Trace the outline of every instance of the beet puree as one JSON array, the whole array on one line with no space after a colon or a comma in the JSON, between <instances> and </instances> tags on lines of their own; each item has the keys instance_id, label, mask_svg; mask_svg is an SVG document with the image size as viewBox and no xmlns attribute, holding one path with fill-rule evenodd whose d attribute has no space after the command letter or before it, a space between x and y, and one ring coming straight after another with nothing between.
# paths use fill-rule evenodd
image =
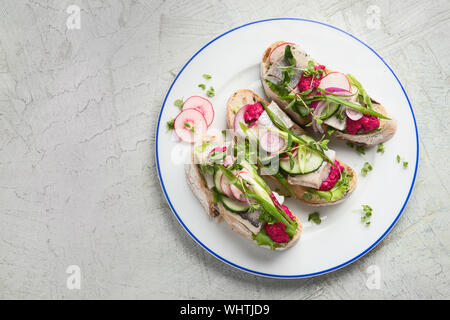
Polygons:
<instances>
[{"instance_id":1,"label":"beet puree","mask_svg":"<svg viewBox=\"0 0 450 320\"><path fill-rule=\"evenodd\" d=\"M304 74L302 74L301 78L298 84L298 87L301 93L308 90L312 87L318 87L320 84L321 80L324 76L323 72L321 76L319 79L312 75L310 76L304 76ZM325 66L323 65L318 65L320 66L315 66L315 70L316 70L320 69L325 70Z\"/></svg>"},{"instance_id":2,"label":"beet puree","mask_svg":"<svg viewBox=\"0 0 450 320\"><path fill-rule=\"evenodd\" d=\"M333 188L338 180L340 179L341 175L341 173L344 169L336 159L331 167L330 172L326 180L323 181L319 189L319 190L323 191L327 191Z\"/></svg>"},{"instance_id":3,"label":"beet puree","mask_svg":"<svg viewBox=\"0 0 450 320\"><path fill-rule=\"evenodd\" d=\"M286 227L282 222L278 222L273 224L268 224L265 226L265 230L267 234L274 242L281 243L285 243L289 242L289 236L285 231ZM271 193L271 197L275 205L275 206L284 211L289 218L294 221L296 221L295 220L294 216L288 207L280 204L273 193Z\"/></svg>"},{"instance_id":4,"label":"beet puree","mask_svg":"<svg viewBox=\"0 0 450 320\"><path fill-rule=\"evenodd\" d=\"M274 242L281 243L285 243L289 242L289 235L285 232L286 226L281 222L277 222L273 224L266 224L265 229L265 230L267 234Z\"/></svg>"},{"instance_id":5,"label":"beet puree","mask_svg":"<svg viewBox=\"0 0 450 320\"><path fill-rule=\"evenodd\" d=\"M244 119L245 122L251 122L256 120L259 119L260 115L264 112L264 108L262 107L261 103L256 103L254 104L245 106Z\"/></svg>"},{"instance_id":6,"label":"beet puree","mask_svg":"<svg viewBox=\"0 0 450 320\"><path fill-rule=\"evenodd\" d=\"M380 124L380 122L378 118L374 116L363 114L362 118L356 121L352 120L351 119L347 117L346 127L346 131L350 134L354 135L362 131L365 133L367 133L375 129L379 128Z\"/></svg>"}]
</instances>

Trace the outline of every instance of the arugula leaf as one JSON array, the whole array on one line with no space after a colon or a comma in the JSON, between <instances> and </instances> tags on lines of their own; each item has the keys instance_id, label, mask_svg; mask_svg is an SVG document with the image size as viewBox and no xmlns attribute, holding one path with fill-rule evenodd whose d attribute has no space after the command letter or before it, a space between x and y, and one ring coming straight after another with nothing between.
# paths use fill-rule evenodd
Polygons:
<instances>
[{"instance_id":1,"label":"arugula leaf","mask_svg":"<svg viewBox=\"0 0 450 320\"><path fill-rule=\"evenodd\" d=\"M281 96L288 96L289 94L289 90L287 89L282 85L273 83L273 82L267 79L266 78L266 83L268 84L270 89L278 95Z\"/></svg>"},{"instance_id":2,"label":"arugula leaf","mask_svg":"<svg viewBox=\"0 0 450 320\"><path fill-rule=\"evenodd\" d=\"M312 194L318 198L326 200L327 202L334 201L338 200L344 196L348 189L350 182L350 177L352 176L345 171L344 170L341 174L341 178L338 180L333 188L327 191L323 191L311 188L306 188L307 191Z\"/></svg>"},{"instance_id":3,"label":"arugula leaf","mask_svg":"<svg viewBox=\"0 0 450 320\"><path fill-rule=\"evenodd\" d=\"M296 66L296 60L293 55L291 50L291 46L289 45L287 45L285 46L284 59L288 66Z\"/></svg>"},{"instance_id":4,"label":"arugula leaf","mask_svg":"<svg viewBox=\"0 0 450 320\"><path fill-rule=\"evenodd\" d=\"M257 234L253 234L252 237L257 243L259 245L266 245L270 247L273 250L278 247L282 247L283 246L273 241L267 234L265 230L266 229L261 229L259 233Z\"/></svg>"}]
</instances>

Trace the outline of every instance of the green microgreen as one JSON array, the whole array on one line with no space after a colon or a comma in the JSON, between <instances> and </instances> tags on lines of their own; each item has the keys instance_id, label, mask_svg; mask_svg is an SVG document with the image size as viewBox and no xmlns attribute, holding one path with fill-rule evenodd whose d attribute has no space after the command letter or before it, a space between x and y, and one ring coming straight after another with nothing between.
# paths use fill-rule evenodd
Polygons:
<instances>
[{"instance_id":1,"label":"green microgreen","mask_svg":"<svg viewBox=\"0 0 450 320\"><path fill-rule=\"evenodd\" d=\"M174 101L174 105L181 109L184 103L183 98L179 99L178 99Z\"/></svg>"},{"instance_id":2,"label":"green microgreen","mask_svg":"<svg viewBox=\"0 0 450 320\"><path fill-rule=\"evenodd\" d=\"M372 166L369 162L365 162L364 165L364 166L361 170L362 175L365 176L367 175L370 170L371 172L373 168Z\"/></svg>"},{"instance_id":3,"label":"green microgreen","mask_svg":"<svg viewBox=\"0 0 450 320\"><path fill-rule=\"evenodd\" d=\"M175 119L172 119L168 121L167 124L167 129L169 130L173 130L174 128L174 123Z\"/></svg>"},{"instance_id":4,"label":"green microgreen","mask_svg":"<svg viewBox=\"0 0 450 320\"><path fill-rule=\"evenodd\" d=\"M308 220L308 221L312 221L313 222L316 224L321 224L321 220L319 212L314 212L310 214L309 213Z\"/></svg>"}]
</instances>

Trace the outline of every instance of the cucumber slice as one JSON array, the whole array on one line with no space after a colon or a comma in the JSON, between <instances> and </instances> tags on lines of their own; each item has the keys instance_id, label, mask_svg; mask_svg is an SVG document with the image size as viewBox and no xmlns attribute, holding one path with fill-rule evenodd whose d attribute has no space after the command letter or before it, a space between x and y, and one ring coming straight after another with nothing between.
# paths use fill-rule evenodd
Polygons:
<instances>
[{"instance_id":1,"label":"cucumber slice","mask_svg":"<svg viewBox=\"0 0 450 320\"><path fill-rule=\"evenodd\" d=\"M291 175L296 175L301 174L299 163L297 157L295 157L294 159L293 157L294 163L294 164L292 168L291 169L289 157L288 159L283 159L279 161L280 166L283 171Z\"/></svg>"},{"instance_id":2,"label":"cucumber slice","mask_svg":"<svg viewBox=\"0 0 450 320\"><path fill-rule=\"evenodd\" d=\"M324 161L322 157L317 154L313 152L305 152L307 153L298 152L297 156L293 159L294 163L293 167L291 168L289 159L280 160L280 166L282 170L291 175L306 174L313 172L319 169ZM300 165L298 155L302 155L306 157L306 161L302 162L302 165Z\"/></svg>"},{"instance_id":3,"label":"cucumber slice","mask_svg":"<svg viewBox=\"0 0 450 320\"><path fill-rule=\"evenodd\" d=\"M225 195L226 195L222 189L221 188L221 183L220 185L221 178L223 174L221 170L217 170L214 175L214 185L216 189L220 194Z\"/></svg>"},{"instance_id":4,"label":"cucumber slice","mask_svg":"<svg viewBox=\"0 0 450 320\"><path fill-rule=\"evenodd\" d=\"M222 200L223 205L230 211L238 213L244 213L248 211L249 209L249 205L246 203L228 198L228 197L223 196L221 200Z\"/></svg>"},{"instance_id":5,"label":"cucumber slice","mask_svg":"<svg viewBox=\"0 0 450 320\"><path fill-rule=\"evenodd\" d=\"M340 106L340 105L334 102L329 102L326 107L324 107L322 112L320 116L320 119L324 120L329 118L333 116L338 110Z\"/></svg>"}]
</instances>

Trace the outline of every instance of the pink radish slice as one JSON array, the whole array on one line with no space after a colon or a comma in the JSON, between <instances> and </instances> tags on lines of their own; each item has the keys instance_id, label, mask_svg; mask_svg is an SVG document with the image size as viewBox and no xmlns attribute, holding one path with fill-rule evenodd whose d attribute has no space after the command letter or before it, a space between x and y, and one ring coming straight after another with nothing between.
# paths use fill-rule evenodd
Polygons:
<instances>
[{"instance_id":1,"label":"pink radish slice","mask_svg":"<svg viewBox=\"0 0 450 320\"><path fill-rule=\"evenodd\" d=\"M233 164L234 162L233 156L229 155L226 155L224 161L224 166L229 166Z\"/></svg>"},{"instance_id":2,"label":"pink radish slice","mask_svg":"<svg viewBox=\"0 0 450 320\"><path fill-rule=\"evenodd\" d=\"M198 96L192 96L186 100L183 105L182 110L183 111L187 109L195 109L201 112L204 116L206 120L208 128L210 126L213 121L214 117L214 111L213 106L210 101L202 97Z\"/></svg>"},{"instance_id":3,"label":"pink radish slice","mask_svg":"<svg viewBox=\"0 0 450 320\"><path fill-rule=\"evenodd\" d=\"M224 176L226 175L222 175L221 179L220 180L220 186L222 190L228 197L232 198L233 196L231 189L231 185L226 183L230 182L229 181L229 179Z\"/></svg>"},{"instance_id":4,"label":"pink radish slice","mask_svg":"<svg viewBox=\"0 0 450 320\"><path fill-rule=\"evenodd\" d=\"M327 104L327 102L325 101L319 101L313 113L316 117L319 117L323 110L323 109ZM324 133L324 128L323 130L322 125L318 125L316 121L314 119L312 122L312 127L315 133L316 132Z\"/></svg>"},{"instance_id":5,"label":"pink radish slice","mask_svg":"<svg viewBox=\"0 0 450 320\"><path fill-rule=\"evenodd\" d=\"M352 93L350 91L337 87L327 87L329 88L325 88L324 90L331 93L344 96L343 98L350 98L352 97Z\"/></svg>"},{"instance_id":6,"label":"pink radish slice","mask_svg":"<svg viewBox=\"0 0 450 320\"><path fill-rule=\"evenodd\" d=\"M249 201L245 198L243 198L240 196L244 194L235 186L234 185L230 185L230 187L233 197L237 200L243 202L247 202Z\"/></svg>"},{"instance_id":7,"label":"pink radish slice","mask_svg":"<svg viewBox=\"0 0 450 320\"><path fill-rule=\"evenodd\" d=\"M216 147L211 150L209 154L210 155L215 152L225 152L227 149L227 147L225 146L221 147Z\"/></svg>"},{"instance_id":8,"label":"pink radish slice","mask_svg":"<svg viewBox=\"0 0 450 320\"><path fill-rule=\"evenodd\" d=\"M260 143L261 148L270 153L275 153L280 151L284 148L285 144L285 140L275 133L270 131L265 131L260 137L259 141Z\"/></svg>"},{"instance_id":9,"label":"pink radish slice","mask_svg":"<svg viewBox=\"0 0 450 320\"><path fill-rule=\"evenodd\" d=\"M195 109L188 109L183 111L175 118L174 125L174 130L179 139L185 142L190 143L194 143L198 138L203 136L207 131L207 123L202 113Z\"/></svg>"},{"instance_id":10,"label":"pink radish slice","mask_svg":"<svg viewBox=\"0 0 450 320\"><path fill-rule=\"evenodd\" d=\"M247 125L246 124L244 119L244 115L246 110L246 106L244 106L236 113L234 121L234 130L236 134L237 135L245 139L246 135L242 129L240 123Z\"/></svg>"},{"instance_id":11,"label":"pink radish slice","mask_svg":"<svg viewBox=\"0 0 450 320\"><path fill-rule=\"evenodd\" d=\"M285 46L288 45L295 46L295 44L291 43L283 43L279 45L272 50L269 57L269 61L273 63L273 62L277 62L273 60L278 60L277 57L284 56L284 54Z\"/></svg>"},{"instance_id":12,"label":"pink radish slice","mask_svg":"<svg viewBox=\"0 0 450 320\"><path fill-rule=\"evenodd\" d=\"M338 72L332 72L328 74L323 78L322 78L320 83L319 88L326 90L326 88L328 88L333 87L342 89L351 92L351 86L345 74Z\"/></svg>"},{"instance_id":13,"label":"pink radish slice","mask_svg":"<svg viewBox=\"0 0 450 320\"><path fill-rule=\"evenodd\" d=\"M360 112L350 108L346 108L345 112L346 112L347 117L354 121L356 121L362 118L363 116L364 115Z\"/></svg>"}]
</instances>

